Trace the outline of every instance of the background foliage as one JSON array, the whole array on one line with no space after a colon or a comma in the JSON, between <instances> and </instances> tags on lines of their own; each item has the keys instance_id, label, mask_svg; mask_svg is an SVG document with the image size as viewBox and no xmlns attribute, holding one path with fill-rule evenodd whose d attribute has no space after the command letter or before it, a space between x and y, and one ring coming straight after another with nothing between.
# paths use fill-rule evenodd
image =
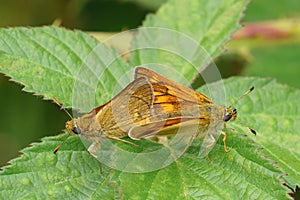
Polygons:
<instances>
[{"instance_id":1,"label":"background foliage","mask_svg":"<svg viewBox=\"0 0 300 200\"><path fill-rule=\"evenodd\" d=\"M20 26L34 26L44 24L52 24L55 19L60 18L64 26L71 28L76 28L89 31L118 31L128 28L134 28L141 24L144 17L148 12L154 12L162 0L150 5L145 1L99 1L98 3L89 1L44 1L42 5L37 1L26 2L26 6L21 9L21 14L19 8L23 6L23 1L16 0L14 1L3 1L1 6L0 19L0 25L3 27ZM60 131L68 117L62 112L57 109L57 106L49 102L41 101L40 97L36 97L20 91L21 86L8 81L2 74L0 79L1 97L6 97L0 99L1 116L1 125L0 130L1 152L7 152L4 154L0 154L0 161L2 165L10 159L18 155L17 151L26 146L32 141L36 141L46 134L53 135ZM253 59L249 61L242 56L242 58L235 56L221 59L217 64L223 74L226 76L238 73L245 75L258 75L264 77L272 77L276 78L281 82L299 88L300 84L297 78L300 69L296 66L300 59L298 55L299 44L298 40L282 44L281 40L273 42L273 45L261 45L255 48L243 39L234 50L235 52L241 48L249 53ZM284 5L267 0L262 2L258 1L254 1L250 3L243 20L247 22L258 22L264 20L278 20L298 17L299 11L299 4L297 0L287 0ZM112 23L106 22L118 16L119 11L115 8L120 6L122 11L127 13L120 20L116 20ZM132 13L141 13L140 17L128 18ZM31 113L25 117L19 114L21 110L24 113ZM104 13L99 11L100 8L108 11ZM47 13L41 8L47 7ZM15 126L12 124L23 124L20 126ZM269 65L265 62L273 62ZM93 6L93 10L88 9ZM105 27L102 23L107 23ZM42 130L51 130L46 132ZM94 25L90 25L93 21ZM111 28L115 26L118 28Z\"/></svg>"},{"instance_id":2,"label":"background foliage","mask_svg":"<svg viewBox=\"0 0 300 200\"><path fill-rule=\"evenodd\" d=\"M288 37L268 39L260 37L237 39L228 45L229 51L217 60L217 64L224 76L227 77L235 74L277 78L279 82L290 86L283 86L269 79L259 80L262 88L253 98L259 98L263 94L268 94L278 102L283 99L289 103L281 103L279 107L266 109L264 105L260 106L253 106L250 110L254 112L256 116L249 116L247 106L241 108L241 119L245 120L244 124L258 124L255 129L265 128L263 132L273 135L271 137L262 134L254 140L264 147L263 153L276 162L282 171L277 171L273 166L262 160L255 160L266 178L272 180L267 186L274 185L273 189L277 189L278 193L274 197L283 197L285 192L278 182L278 177L284 172L291 176L281 178L294 187L298 183L300 176L296 169L299 169L299 151L296 143L291 146L291 141L297 141L299 134L297 126L299 120L297 99L299 99L299 82L297 76L300 72L298 51L299 47L298 33L295 29ZM93 31L119 31L123 29L134 28L141 24L144 17L147 13L156 11L162 1L150 5L144 1L119 1L106 1L97 3L93 1L69 1L65 3L49 1L48 12L40 12L41 5L36 1L31 1L22 12L23 17L18 20L14 11L18 9L23 1L8 2L1 7L5 16L6 21L1 21L2 26L51 24L58 17L62 19L63 26ZM56 106L47 101L43 101L38 97L20 91L21 86L7 81L9 79L2 76L0 82L1 92L0 107L2 115L0 131L1 152L6 152L1 154L2 165L11 158L17 156L17 151L45 135L55 135L60 132L67 118L64 113L60 112ZM95 191L92 182L97 182L100 196L106 195L111 198L120 196L120 192L114 184L123 187L129 182L143 178L137 176L125 174L113 174L107 184L104 180L107 174L98 174L95 170L98 164L92 159L88 160L89 166L72 166L72 161L68 168L63 167L64 160L70 158L67 154L61 154L66 156L59 158L58 165L62 165L60 169L64 172L54 176L53 183L63 178L65 173L77 183L82 174L89 174L88 183L84 178L78 187L91 186L88 190ZM254 1L249 5L244 22L258 22L264 20L273 20L278 21L285 18L297 17L299 6L296 1L289 0L284 6L268 1ZM256 151L254 147L244 148L246 142L242 140L241 146L237 145L235 139L239 141L240 138L233 137L229 144L236 148L237 158L235 152L222 159L221 166L228 166L227 160L234 156L233 161L244 162L238 159L245 159L245 154L251 154L251 150ZM180 161L170 168L162 171L158 174L148 174L142 179L159 181L163 174L174 173L179 170L188 171L185 161ZM42 145L38 145L31 149L28 157L23 157L21 161L26 163L26 159L31 159L35 157L33 152L42 150L46 152L40 156L49 154L52 149L41 149ZM49 166L50 173L55 173L56 168L51 168L51 164L58 162L50 154L49 163L37 163L37 170L43 166ZM211 187L219 192L215 197L224 197L224 191L232 191L229 187L222 191L222 182ZM66 148L78 151L79 159L87 159L84 149L79 149L70 143ZM238 83L245 86L232 91L231 98L235 97L240 91L244 91L249 84L242 81L234 80ZM183 159L190 159L191 165L199 166L192 149ZM247 187L250 191L246 191L236 194L239 199L244 194L248 197L256 192L250 189L257 183L253 183ZM192 183L183 180L182 191L193 192ZM265 198L275 191L265 189L260 185L261 192L258 197ZM23 176L19 178L22 187L32 185L30 180ZM208 176L198 182L199 186L208 181L215 184L214 177ZM60 193L54 185L52 189L50 184L47 193L56 196L55 192ZM264 120L267 115L269 124L261 124L256 120L258 115ZM5 171L5 174L19 173L18 168L13 168ZM61 140L50 138L43 141L53 142L53 147ZM73 185L63 185L65 191L72 190ZM121 196L132 196L133 192L129 191ZM233 174L227 174L227 179L234 179ZM236 170L243 165L236 163L234 166ZM124 12L125 17L118 18L120 12ZM243 181L253 174L249 172L245 177ZM275 125L279 126L277 129L267 128ZM139 188L139 190L149 191L149 188ZM228 80L228 88L234 88ZM240 130L241 126L235 125L236 130ZM257 166L253 166L248 169L253 171ZM23 169L26 176L29 170ZM217 167L220 163L215 163L213 167ZM189 194L194 198L198 194ZM269 9L270 5L274 6L274 9ZM203 167L204 172L207 172L207 168ZM222 154L216 154L216 159ZM273 105L271 99L268 104ZM12 163L19 163L20 159ZM78 167L80 171L73 170ZM260 114L260 109L264 111Z\"/></svg>"}]
</instances>

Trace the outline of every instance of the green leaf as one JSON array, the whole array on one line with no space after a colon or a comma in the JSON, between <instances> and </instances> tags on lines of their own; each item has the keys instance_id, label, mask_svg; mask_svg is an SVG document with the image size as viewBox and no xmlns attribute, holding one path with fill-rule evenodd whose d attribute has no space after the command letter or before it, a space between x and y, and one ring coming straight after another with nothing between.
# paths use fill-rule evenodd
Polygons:
<instances>
[{"instance_id":1,"label":"green leaf","mask_svg":"<svg viewBox=\"0 0 300 200\"><path fill-rule=\"evenodd\" d=\"M222 51L222 45L230 39L231 34L240 28L239 22L243 15L243 11L248 3L248 1L233 0L225 1L204 1L192 0L188 1L176 0L170 0L159 9L155 15L149 14L143 24L143 29L139 30L137 37L133 41L133 45L131 49L133 51L133 58L129 61L133 65L145 65L152 66L158 65L155 69L159 71L162 65L174 69L179 72L189 84L203 67L210 63L212 59L219 55ZM180 83L185 83L179 80Z\"/></svg>"},{"instance_id":2,"label":"green leaf","mask_svg":"<svg viewBox=\"0 0 300 200\"><path fill-rule=\"evenodd\" d=\"M268 47L256 48L251 50L251 54L255 59L251 60L249 64L242 74L252 76L267 76L276 78L278 81L289 84L295 87L300 88L299 79L300 70L299 65L300 60L298 51L300 46L297 44L293 44L289 45L281 45ZM280 59L273 59L277 57L280 57Z\"/></svg>"},{"instance_id":3,"label":"green leaf","mask_svg":"<svg viewBox=\"0 0 300 200\"><path fill-rule=\"evenodd\" d=\"M89 111L93 106L105 103L111 98L111 93L118 83L118 79L125 74L125 69L129 68L116 52L101 44L95 39L80 31L68 31L62 28L52 27L42 27L40 28L20 28L2 29L0 32L0 72L4 73L9 76L14 80L24 85L24 90L39 95L43 95L45 99L51 99L54 97L59 101L63 103L65 107L81 108L82 111ZM83 99L96 99L95 103L86 107L82 106L87 102ZM85 102L73 102L81 98ZM129 82L129 76L125 81ZM123 86L120 82L119 88ZM95 89L97 91L95 96Z\"/></svg>"},{"instance_id":4,"label":"green leaf","mask_svg":"<svg viewBox=\"0 0 300 200\"><path fill-rule=\"evenodd\" d=\"M300 106L299 101L300 97L300 93L299 89L279 84L273 79L243 78L231 78L226 81L227 97L229 99L233 99L238 97L238 94L241 94L253 85L256 89L249 95L240 101L236 106L238 109L238 117L242 124L233 123L233 127L237 130L245 131L245 125L250 127L257 131L258 133L254 140L258 144L263 147L263 153L276 163L280 170L286 174L283 178L292 186L299 185L300 175L299 169L300 167L300 145L298 141L300 136L299 126L300 114ZM228 91L235 91L235 93L232 92L228 93Z\"/></svg>"},{"instance_id":5,"label":"green leaf","mask_svg":"<svg viewBox=\"0 0 300 200\"><path fill-rule=\"evenodd\" d=\"M288 162L284 167L280 166L280 169L275 168L272 163L263 157L264 152L273 150L268 146L280 144L273 139L281 136L281 141L288 143L294 141L295 146L287 148L285 152L273 151L272 155L287 159L291 156L299 157L299 151L293 138L288 136L300 134L298 129L294 129L299 117L298 107L290 107L280 101L283 95L288 96L291 102L300 95L300 91L281 85L270 79L246 78L232 78L224 81L227 97L231 100L241 94L252 84L257 89L238 103L237 107L240 120L254 129L258 132L258 136L249 135L245 127L238 122L230 123L227 127L235 127L234 131L227 129L227 146L232 150L225 154L221 136L209 155L212 162L198 156L202 140L195 140L186 153L178 160L165 168L151 172L139 174L122 172L104 167L101 175L96 159L92 158L81 143L78 137L70 137L65 144L55 156L52 150L65 139L65 135L53 137L44 138L41 143L37 143L21 151L25 153L21 157L11 161L11 166L6 166L0 174L1 198L19 198L23 197L30 198L84 198L88 199L107 198L116 198L121 197L125 199L154 199L164 197L174 199L197 199L201 198L210 199L287 199L286 190L281 186L283 171L287 170L296 171L297 163ZM143 140L138 143L138 147L123 143L117 143L117 145L131 151L147 152L154 142ZM282 127L276 126L269 126L267 122L277 117L282 110L288 118L289 115L297 120L291 120L289 124L283 123ZM259 142L264 148L263 153L251 140ZM290 179L297 180L299 175L288 174ZM286 133L279 130L290 129L295 132ZM26 186L26 193L20 193L17 191L23 191ZM276 105L275 116L272 109Z\"/></svg>"},{"instance_id":6,"label":"green leaf","mask_svg":"<svg viewBox=\"0 0 300 200\"><path fill-rule=\"evenodd\" d=\"M37 143L23 150L23 156L13 160L0 173L0 197L4 199L43 199L47 198L56 199L105 199L110 198L153 199L166 197L172 199L287 199L286 190L282 186L281 177L287 171L296 172L287 179L290 184L295 184L299 175L296 169L297 165L280 160L280 169L275 168L273 163L262 156L266 153L274 160L282 156L282 152L276 151L267 145L275 141L268 142L269 136L258 139L259 135L267 135L276 128L276 138L285 133L277 126L267 127L269 119L274 120L274 112L264 111L263 106L274 105L279 107L276 114L293 112L299 118L295 111L281 101L284 95L290 95L289 90L299 96L299 91L288 87L284 87L269 80L249 78L233 78L224 82L228 98L235 97L248 88L251 81L255 86L268 87L261 93L253 93L239 102L244 106L239 109L239 117L243 122L257 130L259 134L256 138L252 137L265 147L263 152L247 137L241 134L246 132L238 122L232 124L236 131L226 130L228 135L227 146L232 148L230 153L224 153L221 137L210 154L211 162L198 156L203 140L195 140L192 145L180 159L165 168L146 173L138 174L119 171L104 166L101 174L96 160L90 156L78 137L70 137L57 155L52 154L53 149L64 140L65 135L54 137L44 138L41 143ZM134 53L129 66L121 59L119 54L79 31L75 32L53 27L4 29L0 33L0 71L6 74L16 81L25 85L24 91L42 95L47 99L55 97L66 106L74 105L74 99L83 102L75 102L75 108L86 110L94 104L100 105L111 98L115 88L131 80L132 74L124 75L127 69L132 69L136 65L152 62L166 64L178 69L189 82L196 74L196 70L180 62L185 59L154 52ZM248 1L191 1L184 3L173 0L164 5L156 15L147 18L144 25L162 27L184 32L204 47L213 58L221 52L221 46L229 37L231 33L239 27L237 23ZM130 151L142 153L161 146L150 141L140 140L137 147L118 142L117 146ZM188 57L199 67L208 63L209 59L199 56L197 47ZM291 120L283 124L283 130L293 130L295 135L300 132L294 129L296 121ZM296 160L300 156L297 150L288 149L285 153ZM141 34L134 42L133 49L146 39L146 35ZM187 53L190 46L185 46L180 39L183 48ZM282 137L287 145L290 138ZM258 106L253 106L256 102L256 98L260 100ZM261 120L256 127L256 117ZM85 102L94 98L95 102ZM87 108L80 106L89 103ZM288 152L293 151L293 158ZM261 111L256 115L252 115L257 111ZM186 20L183 16L190 16ZM94 97L95 93L101 97ZM266 128L261 131L260 126Z\"/></svg>"},{"instance_id":7,"label":"green leaf","mask_svg":"<svg viewBox=\"0 0 300 200\"><path fill-rule=\"evenodd\" d=\"M105 173L101 174L97 165L97 161L90 156L80 141L75 138L70 138L65 145L67 148L57 155L53 154L52 150L58 142L65 138L65 135L55 137L49 137L43 138L41 143L36 143L29 147L22 150L23 155L21 157L11 161L11 166L5 167L1 173L0 189L1 187L0 198L3 199L43 199L47 198L54 199L62 198L85 199L92 197L95 199L103 198L112 198L115 193L114 188L105 183L108 176L108 169Z\"/></svg>"}]
</instances>

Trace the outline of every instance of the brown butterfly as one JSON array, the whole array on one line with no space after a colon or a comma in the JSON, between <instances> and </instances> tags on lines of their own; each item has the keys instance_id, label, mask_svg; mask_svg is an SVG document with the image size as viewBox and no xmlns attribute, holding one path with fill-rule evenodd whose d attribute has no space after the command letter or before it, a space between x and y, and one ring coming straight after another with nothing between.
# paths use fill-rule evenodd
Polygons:
<instances>
[{"instance_id":1,"label":"brown butterfly","mask_svg":"<svg viewBox=\"0 0 300 200\"><path fill-rule=\"evenodd\" d=\"M205 135L209 142L209 143L206 147L206 155L209 160L208 153L210 149L216 142L213 134L223 134L224 149L227 153L228 151L226 144L226 133L221 130L227 123L236 119L237 115L236 109L231 106L220 106L213 103L209 98L202 94L166 78L148 69L141 67L137 67L135 71L135 78L138 79L142 77L146 77L152 85L154 97L153 105L153 109L151 112L151 118L150 122L137 127L134 127L129 131L128 136L133 139L138 140L142 138L149 138L165 136L171 136L177 134L178 130L185 135L190 133L190 142L196 137ZM255 88L251 87L241 98L251 92ZM196 128L191 129L189 128L196 125ZM252 133L256 134L254 130L250 129Z\"/></svg>"},{"instance_id":2,"label":"brown butterfly","mask_svg":"<svg viewBox=\"0 0 300 200\"><path fill-rule=\"evenodd\" d=\"M78 118L73 118L70 121L66 122L66 128L68 132L74 135L80 135L92 142L93 142L88 151L92 153L98 150L102 139L105 138L122 141L131 144L133 144L120 138L127 136L128 131L134 127L139 126L143 124L150 123L150 110L153 104L153 93L152 86L146 77L141 77L137 78L126 87L110 101L94 109L90 112ZM53 151L56 153L62 144ZM55 103L60 104L54 99Z\"/></svg>"}]
</instances>

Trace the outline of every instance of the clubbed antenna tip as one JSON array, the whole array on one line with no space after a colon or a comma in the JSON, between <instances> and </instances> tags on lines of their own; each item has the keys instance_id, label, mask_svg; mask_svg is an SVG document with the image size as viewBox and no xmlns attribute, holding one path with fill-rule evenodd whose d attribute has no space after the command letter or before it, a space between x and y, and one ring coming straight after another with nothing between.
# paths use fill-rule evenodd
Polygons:
<instances>
[{"instance_id":1,"label":"clubbed antenna tip","mask_svg":"<svg viewBox=\"0 0 300 200\"><path fill-rule=\"evenodd\" d=\"M253 133L255 136L257 134L256 131L251 128L248 127L248 128L252 134Z\"/></svg>"}]
</instances>

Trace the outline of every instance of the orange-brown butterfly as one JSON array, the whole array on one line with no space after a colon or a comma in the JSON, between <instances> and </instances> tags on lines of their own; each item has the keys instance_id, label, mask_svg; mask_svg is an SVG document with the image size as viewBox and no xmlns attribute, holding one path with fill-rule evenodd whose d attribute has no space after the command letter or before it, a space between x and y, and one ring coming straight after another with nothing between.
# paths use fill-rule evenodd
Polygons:
<instances>
[{"instance_id":1,"label":"orange-brown butterfly","mask_svg":"<svg viewBox=\"0 0 300 200\"><path fill-rule=\"evenodd\" d=\"M177 133L179 129L182 129L181 134L190 134L191 137L189 141L190 142L196 137L205 135L209 142L206 147L206 155L209 160L208 153L210 149L216 142L214 135L223 134L224 149L227 153L228 151L226 144L226 133L222 131L227 122L235 120L237 116L237 110L231 106L220 106L213 103L209 98L202 94L166 78L148 69L141 67L137 67L135 73L135 78L138 79L142 77L146 77L152 85L154 97L153 108L150 122L138 127L133 127L128 134L130 138L137 140L143 138L149 138L165 136L171 136ZM251 87L246 93L239 98L239 99L252 91L255 87ZM198 127L194 128L189 131L189 127L196 126ZM254 130L250 129L252 133L256 134Z\"/></svg>"},{"instance_id":2,"label":"orange-brown butterfly","mask_svg":"<svg viewBox=\"0 0 300 200\"><path fill-rule=\"evenodd\" d=\"M153 93L152 86L146 77L141 77L134 80L110 101L94 109L90 112L78 118L74 118L69 114L71 120L66 123L66 128L69 133L75 135L80 135L92 142L88 150L92 154L100 148L102 139L105 138L122 141L127 143L131 143L120 138L127 136L128 131L133 127L148 123L150 122L150 112L153 102ZM54 150L55 154L63 143ZM58 102L54 99L55 103L61 106Z\"/></svg>"}]
</instances>

